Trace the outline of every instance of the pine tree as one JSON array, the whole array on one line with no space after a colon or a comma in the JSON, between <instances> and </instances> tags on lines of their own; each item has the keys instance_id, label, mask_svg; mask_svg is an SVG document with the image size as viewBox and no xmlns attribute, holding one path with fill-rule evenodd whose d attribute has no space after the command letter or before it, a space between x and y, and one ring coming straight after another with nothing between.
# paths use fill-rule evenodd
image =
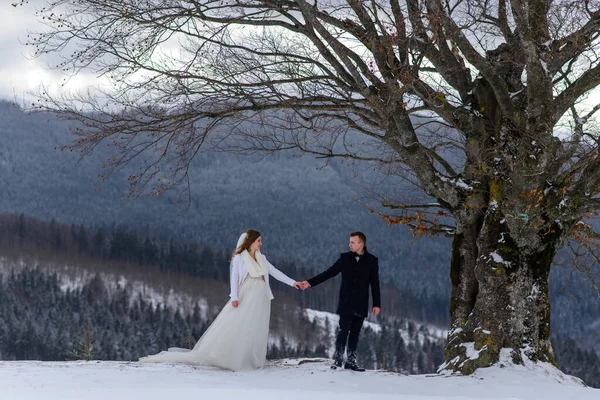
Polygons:
<instances>
[{"instance_id":1,"label":"pine tree","mask_svg":"<svg viewBox=\"0 0 600 400\"><path fill-rule=\"evenodd\" d=\"M94 351L95 339L92 333L91 319L90 315L90 311L88 309L87 322L87 328L83 337L78 340L76 348L68 352L68 358L74 360L80 360L91 361L94 356Z\"/></svg>"}]
</instances>

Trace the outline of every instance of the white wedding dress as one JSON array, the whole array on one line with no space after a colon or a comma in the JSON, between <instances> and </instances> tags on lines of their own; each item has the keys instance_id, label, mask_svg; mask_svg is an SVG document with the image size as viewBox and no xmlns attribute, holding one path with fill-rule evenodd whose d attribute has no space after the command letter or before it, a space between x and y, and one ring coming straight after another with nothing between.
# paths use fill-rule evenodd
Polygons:
<instances>
[{"instance_id":1,"label":"white wedding dress","mask_svg":"<svg viewBox=\"0 0 600 400\"><path fill-rule=\"evenodd\" d=\"M237 308L233 307L230 300L196 344L192 350L179 348L171 348L158 354L141 358L139 362L155 362L182 363L206 366L214 366L233 371L257 369L262 367L266 359L271 304L270 293L265 280L268 276L254 278L247 274L239 289L239 304Z\"/></svg>"}]
</instances>

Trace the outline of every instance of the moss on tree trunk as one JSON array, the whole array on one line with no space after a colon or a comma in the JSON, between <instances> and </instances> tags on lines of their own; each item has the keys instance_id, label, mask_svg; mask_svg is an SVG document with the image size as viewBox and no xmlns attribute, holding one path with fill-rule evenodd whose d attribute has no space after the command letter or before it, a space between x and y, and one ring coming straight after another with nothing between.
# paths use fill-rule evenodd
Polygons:
<instances>
[{"instance_id":1,"label":"moss on tree trunk","mask_svg":"<svg viewBox=\"0 0 600 400\"><path fill-rule=\"evenodd\" d=\"M523 238L512 237L506 223L507 216L498 211L487 213L482 227L476 234L475 247L473 238L475 226L454 237L451 269L452 291L451 312L452 324L445 353L446 361L441 368L469 375L478 368L490 366L498 362L502 352L510 356L513 363L522 364L525 358L534 361L543 361L555 363L550 340L550 304L548 292L548 280L550 267L558 245L559 235L545 235L536 248L524 248L519 246Z\"/></svg>"}]
</instances>

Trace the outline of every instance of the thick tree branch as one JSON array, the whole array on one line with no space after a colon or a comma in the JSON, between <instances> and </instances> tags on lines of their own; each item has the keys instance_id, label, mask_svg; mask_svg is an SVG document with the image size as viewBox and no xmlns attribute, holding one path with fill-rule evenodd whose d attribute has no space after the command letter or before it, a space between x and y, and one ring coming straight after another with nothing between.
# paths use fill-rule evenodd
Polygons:
<instances>
[{"instance_id":1,"label":"thick tree branch","mask_svg":"<svg viewBox=\"0 0 600 400\"><path fill-rule=\"evenodd\" d=\"M559 71L565 64L581 54L587 49L599 35L600 23L600 11L596 11L590 14L590 19L579 29L573 32L567 36L553 41L550 46L552 52L548 66L550 74L553 75Z\"/></svg>"},{"instance_id":2,"label":"thick tree branch","mask_svg":"<svg viewBox=\"0 0 600 400\"><path fill-rule=\"evenodd\" d=\"M589 91L600 85L600 63L585 72L568 87L564 90L555 98L553 106L554 110L553 117L555 124L559 120L570 107L574 105L579 98Z\"/></svg>"},{"instance_id":3,"label":"thick tree branch","mask_svg":"<svg viewBox=\"0 0 600 400\"><path fill-rule=\"evenodd\" d=\"M449 37L455 42L462 53L467 58L468 62L475 66L481 74L489 83L498 101L498 105L502 110L504 115L511 120L516 122L518 118L517 112L512 103L509 92L506 84L494 69L493 65L484 58L471 44L455 21L446 14L443 8L440 0L428 0L427 3L431 13L440 19Z\"/></svg>"}]
</instances>

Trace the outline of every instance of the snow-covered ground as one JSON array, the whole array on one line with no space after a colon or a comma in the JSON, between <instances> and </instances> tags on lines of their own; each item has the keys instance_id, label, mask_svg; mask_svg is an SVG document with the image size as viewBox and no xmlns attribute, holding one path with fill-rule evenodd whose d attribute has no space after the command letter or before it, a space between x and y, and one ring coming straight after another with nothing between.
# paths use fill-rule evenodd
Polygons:
<instances>
[{"instance_id":1,"label":"snow-covered ground","mask_svg":"<svg viewBox=\"0 0 600 400\"><path fill-rule=\"evenodd\" d=\"M401 400L471 400L480 399L513 400L600 400L600 390L584 387L577 378L566 376L556 370L543 366L488 368L468 377L436 375L409 376L381 371L369 371L362 373L343 370L329 370L329 360L308 359L268 361L261 371L235 372L181 365L157 364L142 364L135 362L0 362L0 399L5 400L134 400L138 399L153 400L187 399L248 400L338 400L394 399Z\"/></svg>"}]
</instances>

